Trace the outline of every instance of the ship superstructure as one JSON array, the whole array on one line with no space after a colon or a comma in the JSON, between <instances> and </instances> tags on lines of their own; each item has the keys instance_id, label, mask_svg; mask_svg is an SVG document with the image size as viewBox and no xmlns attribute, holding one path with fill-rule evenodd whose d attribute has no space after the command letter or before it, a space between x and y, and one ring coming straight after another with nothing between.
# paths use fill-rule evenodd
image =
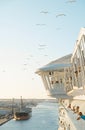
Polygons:
<instances>
[{"instance_id":1,"label":"ship superstructure","mask_svg":"<svg viewBox=\"0 0 85 130\"><path fill-rule=\"evenodd\" d=\"M46 90L48 95L54 97L54 98L58 98L59 102L59 129L57 130L81 130L79 129L85 130L85 122L83 119L77 120L77 119L79 115L78 115L80 111L84 114L85 114L85 109L84 111L85 105L85 28L82 28L80 31L77 41L76 41L73 53L65 56L55 61L53 61L45 66L41 68L38 69L36 73L40 75L44 84Z\"/></svg>"}]
</instances>

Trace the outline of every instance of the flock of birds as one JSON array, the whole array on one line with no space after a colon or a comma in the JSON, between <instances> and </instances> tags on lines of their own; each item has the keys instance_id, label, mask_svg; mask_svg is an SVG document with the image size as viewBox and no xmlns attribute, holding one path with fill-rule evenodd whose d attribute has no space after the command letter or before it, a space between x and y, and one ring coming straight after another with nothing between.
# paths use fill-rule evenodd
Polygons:
<instances>
[{"instance_id":1,"label":"flock of birds","mask_svg":"<svg viewBox=\"0 0 85 130\"><path fill-rule=\"evenodd\" d=\"M44 44L39 44L39 48L37 49L42 50L43 50L48 46ZM65 17L67 15L63 13L58 13L57 15L56 13L56 18L61 17ZM40 13L46 15L50 13L48 10L44 10L40 11ZM71 4L77 2L76 0L68 0L65 2L66 4L70 3ZM35 25L39 26L46 26L46 24L42 24L39 23ZM62 29L58 27L57 30L58 30ZM46 54L44 54L44 56L49 56Z\"/></svg>"},{"instance_id":2,"label":"flock of birds","mask_svg":"<svg viewBox=\"0 0 85 130\"><path fill-rule=\"evenodd\" d=\"M66 16L66 14L62 13L58 13L60 14L56 14L56 18L64 16ZM64 3L71 3L71 4L76 2L76 0L69 0ZM45 14L45 15L49 13L50 12L44 10L39 13L44 14ZM47 24L35 24L38 26L45 26Z\"/></svg>"},{"instance_id":3,"label":"flock of birds","mask_svg":"<svg viewBox=\"0 0 85 130\"><path fill-rule=\"evenodd\" d=\"M39 44L38 47L39 50L43 50L48 46L45 44ZM67 15L63 13L58 13L60 14L56 14L56 18L61 17L65 17ZM47 15L49 12L45 10L43 10L39 13ZM76 0L68 0L64 3L72 3L76 2ZM23 66L24 64L24 70L28 70L26 69L28 64L29 63L24 63ZM38 26L45 26L47 24L38 24L40 23L36 24ZM33 56L31 54L28 59L27 57L28 62L30 58L31 60ZM6 70L4 68L2 72L6 72ZM44 54L44 56L49 56L46 54ZM56 29L60 30L60 28L58 28ZM34 79L34 78L33 77L33 79Z\"/></svg>"}]
</instances>

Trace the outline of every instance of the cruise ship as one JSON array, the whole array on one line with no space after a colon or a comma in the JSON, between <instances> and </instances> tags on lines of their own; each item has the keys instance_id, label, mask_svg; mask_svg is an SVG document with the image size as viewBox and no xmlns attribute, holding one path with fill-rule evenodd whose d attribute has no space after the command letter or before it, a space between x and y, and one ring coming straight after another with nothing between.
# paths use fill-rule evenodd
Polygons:
<instances>
[{"instance_id":1,"label":"cruise ship","mask_svg":"<svg viewBox=\"0 0 85 130\"><path fill-rule=\"evenodd\" d=\"M58 99L59 113L59 126L58 130L81 130L79 129L85 130L85 91L85 28L81 28L81 29L76 42L74 46L74 49L72 54L69 54L58 59L49 63L46 65L38 69L36 72L41 77L48 95L50 96Z\"/></svg>"}]
</instances>

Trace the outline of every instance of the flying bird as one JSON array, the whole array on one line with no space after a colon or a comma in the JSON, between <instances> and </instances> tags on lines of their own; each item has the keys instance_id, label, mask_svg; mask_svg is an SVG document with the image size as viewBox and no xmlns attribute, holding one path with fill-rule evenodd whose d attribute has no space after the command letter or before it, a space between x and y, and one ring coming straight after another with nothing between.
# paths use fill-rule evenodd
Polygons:
<instances>
[{"instance_id":1,"label":"flying bird","mask_svg":"<svg viewBox=\"0 0 85 130\"><path fill-rule=\"evenodd\" d=\"M35 24L38 26L45 26L47 24Z\"/></svg>"},{"instance_id":2,"label":"flying bird","mask_svg":"<svg viewBox=\"0 0 85 130\"><path fill-rule=\"evenodd\" d=\"M28 64L24 63L25 66Z\"/></svg>"},{"instance_id":3,"label":"flying bird","mask_svg":"<svg viewBox=\"0 0 85 130\"><path fill-rule=\"evenodd\" d=\"M46 11L41 11L40 13L44 14L48 14L50 12Z\"/></svg>"},{"instance_id":4,"label":"flying bird","mask_svg":"<svg viewBox=\"0 0 85 130\"><path fill-rule=\"evenodd\" d=\"M61 28L56 28L56 30L61 30Z\"/></svg>"},{"instance_id":5,"label":"flying bird","mask_svg":"<svg viewBox=\"0 0 85 130\"><path fill-rule=\"evenodd\" d=\"M37 48L41 50L45 49L46 45L44 44L39 44L39 48Z\"/></svg>"},{"instance_id":6,"label":"flying bird","mask_svg":"<svg viewBox=\"0 0 85 130\"><path fill-rule=\"evenodd\" d=\"M43 44L39 44L40 47L45 47L47 45Z\"/></svg>"},{"instance_id":7,"label":"flying bird","mask_svg":"<svg viewBox=\"0 0 85 130\"><path fill-rule=\"evenodd\" d=\"M61 13L62 14L57 14L56 17L65 16L67 16L65 14Z\"/></svg>"},{"instance_id":8,"label":"flying bird","mask_svg":"<svg viewBox=\"0 0 85 130\"><path fill-rule=\"evenodd\" d=\"M44 50L46 48L40 47L42 48L37 48L40 50Z\"/></svg>"},{"instance_id":9,"label":"flying bird","mask_svg":"<svg viewBox=\"0 0 85 130\"><path fill-rule=\"evenodd\" d=\"M2 70L2 72L6 72L6 70Z\"/></svg>"},{"instance_id":10,"label":"flying bird","mask_svg":"<svg viewBox=\"0 0 85 130\"><path fill-rule=\"evenodd\" d=\"M49 56L45 54L44 56Z\"/></svg>"},{"instance_id":11,"label":"flying bird","mask_svg":"<svg viewBox=\"0 0 85 130\"><path fill-rule=\"evenodd\" d=\"M65 3L72 3L76 2L76 0L69 0Z\"/></svg>"}]
</instances>

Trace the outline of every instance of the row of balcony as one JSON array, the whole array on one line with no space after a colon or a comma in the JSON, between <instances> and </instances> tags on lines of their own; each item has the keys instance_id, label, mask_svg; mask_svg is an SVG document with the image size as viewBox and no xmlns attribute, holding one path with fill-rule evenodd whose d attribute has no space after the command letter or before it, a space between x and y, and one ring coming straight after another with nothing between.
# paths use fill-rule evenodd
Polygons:
<instances>
[{"instance_id":1,"label":"row of balcony","mask_svg":"<svg viewBox=\"0 0 85 130\"><path fill-rule=\"evenodd\" d=\"M41 77L43 81L45 87L48 92L49 90L49 95L53 97L53 96L57 98L58 97L65 98L63 97L68 98L66 97L72 98L72 97L85 94L85 28L82 28L79 35L77 42L76 42L74 50L72 55L68 55L62 58L64 62L65 59L65 63L60 62L60 58L58 61L57 59L57 63L55 62L49 64L39 69L38 69L36 73L38 73ZM71 62L68 62L68 58L69 60Z\"/></svg>"}]
</instances>

